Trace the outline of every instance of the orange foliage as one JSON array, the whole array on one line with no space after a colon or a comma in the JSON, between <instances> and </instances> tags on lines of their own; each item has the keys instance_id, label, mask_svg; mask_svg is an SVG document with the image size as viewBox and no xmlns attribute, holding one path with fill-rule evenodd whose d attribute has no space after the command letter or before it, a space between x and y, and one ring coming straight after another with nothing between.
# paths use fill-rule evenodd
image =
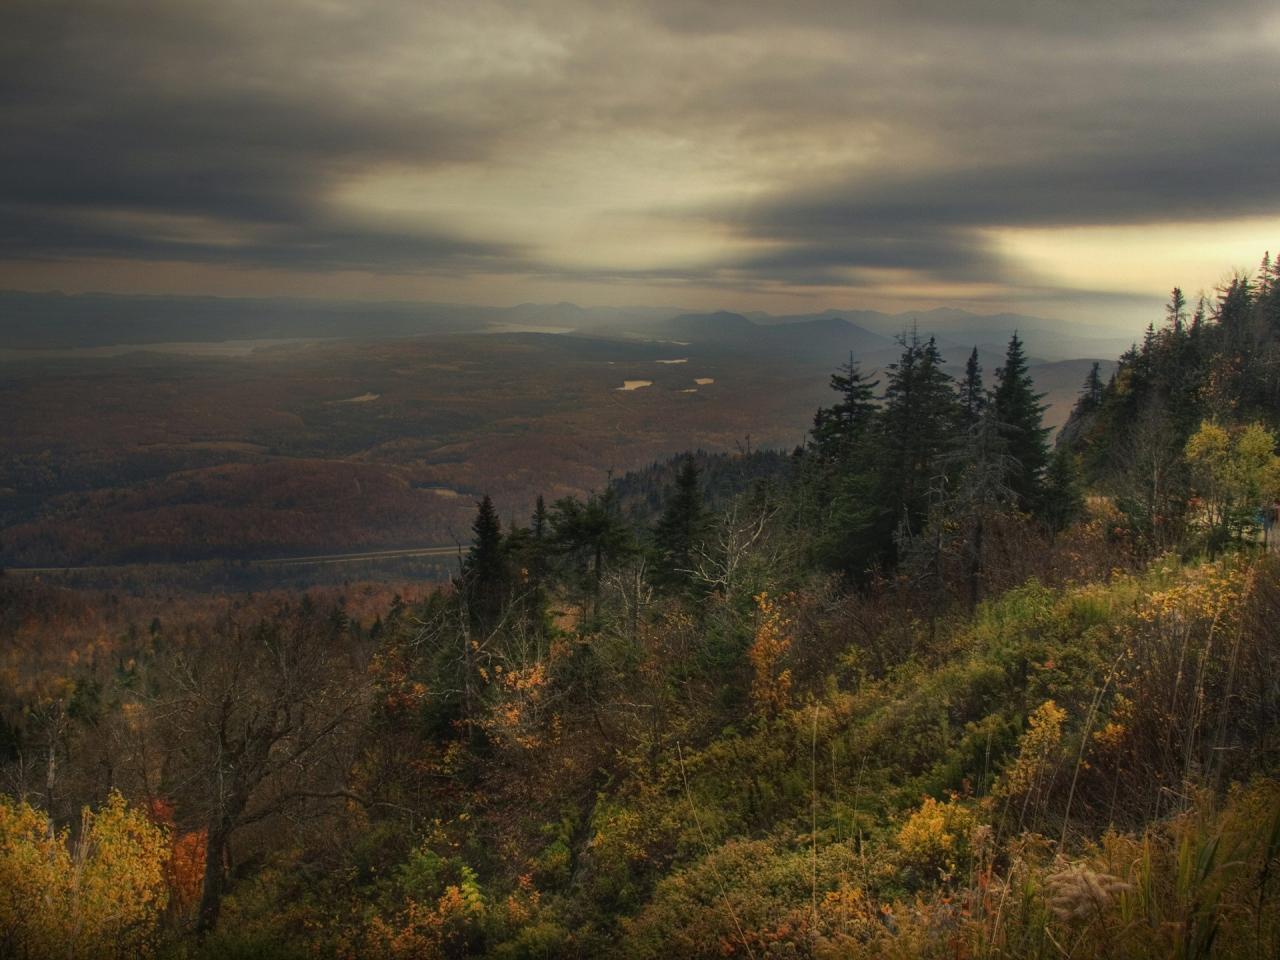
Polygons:
<instances>
[{"instance_id":1,"label":"orange foliage","mask_svg":"<svg viewBox=\"0 0 1280 960\"><path fill-rule=\"evenodd\" d=\"M418 958L465 954L478 937L487 909L472 871L464 866L461 884L448 886L433 907L409 899L404 909L391 923L376 915L370 925L360 956L386 957L390 960L418 960Z\"/></svg>"},{"instance_id":2,"label":"orange foliage","mask_svg":"<svg viewBox=\"0 0 1280 960\"><path fill-rule=\"evenodd\" d=\"M759 616L754 640L748 651L748 657L754 671L752 686L752 699L757 708L766 715L775 715L789 706L792 677L791 669L782 665L793 643L790 633L791 619L784 614L780 605L763 592L755 597Z\"/></svg>"},{"instance_id":3,"label":"orange foliage","mask_svg":"<svg viewBox=\"0 0 1280 960\"><path fill-rule=\"evenodd\" d=\"M172 804L161 798L153 798L148 805L148 812L153 822L164 828L170 839L169 857L165 867L165 874L169 889L170 909L180 915L189 915L198 902L201 892L206 862L207 829L181 832L175 828Z\"/></svg>"}]
</instances>

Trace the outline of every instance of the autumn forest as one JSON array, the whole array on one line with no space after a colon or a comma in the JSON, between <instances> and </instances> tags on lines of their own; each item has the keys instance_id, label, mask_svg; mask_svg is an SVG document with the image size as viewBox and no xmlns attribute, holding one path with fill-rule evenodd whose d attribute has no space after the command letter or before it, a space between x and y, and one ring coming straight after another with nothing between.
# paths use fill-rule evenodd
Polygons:
<instances>
[{"instance_id":1,"label":"autumn forest","mask_svg":"<svg viewBox=\"0 0 1280 960\"><path fill-rule=\"evenodd\" d=\"M1270 259L1194 304L1179 289L1115 363L1089 362L1053 426L1024 340L1013 332L994 361L976 346L950 360L926 326L904 329L881 364L835 354L808 387L756 391L747 406L709 399L690 430L706 447L671 454L663 406L636 412L631 469L562 472L563 487L521 487L538 466L486 480L485 432L458 456L477 495L450 496L457 556L424 572L352 570L308 585L151 577L94 581L18 568L0 575L0 957L183 958L920 957L1270 958L1280 953L1280 459L1280 269ZM387 421L379 458L330 477L288 474L308 498L328 482L332 515L308 500L312 528L290 524L289 490L266 478L282 461L195 468L210 452L150 438L156 457L193 457L191 471L143 477L134 494L74 492L9 531L11 552L51 562L154 559L170 532L99 524L130 494L171 508L172 529L192 530L201 492L161 492L162 484L237 484L260 499L217 514L194 558L217 556L227 523L246 521L264 543L325 547L407 523L401 539L445 540L411 529L425 464L394 465L416 441L402 420ZM308 433L261 421L259 442L324 444L364 430L365 401L340 408L315 398ZM799 437L749 426L812 397ZM574 414L539 380L547 407L526 412L527 429ZM350 485L391 485L348 514L338 505ZM451 348L457 364L477 361L485 346L465 337ZM729 351L714 375L739 377L750 363ZM594 419L581 417L574 433L588 460ZM406 369L429 360L410 351L376 361ZM317 347L315 364L330 371L340 355ZM30 456L7 464L10 474L41 469ZM777 384L809 368L778 366Z\"/></svg>"}]
</instances>

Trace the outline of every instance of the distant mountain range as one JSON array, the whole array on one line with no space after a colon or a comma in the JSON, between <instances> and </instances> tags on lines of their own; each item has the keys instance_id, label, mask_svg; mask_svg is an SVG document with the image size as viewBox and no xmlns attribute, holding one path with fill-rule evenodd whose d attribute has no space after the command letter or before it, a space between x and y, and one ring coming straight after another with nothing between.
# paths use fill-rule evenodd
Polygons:
<instances>
[{"instance_id":1,"label":"distant mountain range","mask_svg":"<svg viewBox=\"0 0 1280 960\"><path fill-rule=\"evenodd\" d=\"M1117 356L1132 340L1095 327L1011 313L981 315L952 307L892 314L869 310L828 310L812 314L777 316L756 312L745 314L722 311L694 314L674 308L636 307L584 307L568 302L497 307L396 301L382 302L168 296L73 295L0 291L0 349L52 349L114 345L301 338L378 338L466 332L574 332L582 335L713 344L734 351L826 362L851 351L868 362L879 363L878 353L895 349L894 337L914 327L923 335L934 335L947 354L977 346L982 354L1001 355L1012 331L1019 331L1032 355L1043 360Z\"/></svg>"},{"instance_id":2,"label":"distant mountain range","mask_svg":"<svg viewBox=\"0 0 1280 960\"><path fill-rule=\"evenodd\" d=\"M668 318L620 318L577 328L576 333L593 336L619 336L637 339L660 339L692 344L707 344L730 350L832 365L851 352L867 370L891 364L902 351L895 338L914 329L923 337L934 336L949 365L960 367L976 345L983 366L992 371L1002 360L1010 336L1017 331L1027 345L1029 357L1037 363L1083 358L1117 357L1132 341L1120 337L1100 335L1091 329L1035 317L1014 314L980 315L949 308L912 313L890 314L864 310L843 312L830 310L817 314L776 317L761 313L743 314L724 311L682 314Z\"/></svg>"},{"instance_id":3,"label":"distant mountain range","mask_svg":"<svg viewBox=\"0 0 1280 960\"><path fill-rule=\"evenodd\" d=\"M741 314L719 311L713 313L685 314L650 324L640 330L651 337L695 344L713 344L723 349L826 363L831 363L851 352L859 356L894 346L892 339L870 331L839 317L820 317L802 320L787 325L758 323Z\"/></svg>"},{"instance_id":4,"label":"distant mountain range","mask_svg":"<svg viewBox=\"0 0 1280 960\"><path fill-rule=\"evenodd\" d=\"M1124 351L1138 336L1125 337L1101 327L1015 313L977 314L960 308L942 307L925 311L908 311L890 314L872 310L826 311L816 314L773 317L766 314L751 314L752 318L767 324L805 324L817 319L840 317L866 330L891 337L915 327L924 335L935 335L941 347L979 347L980 351L1003 352L1011 334L1016 330L1034 354L1049 359L1064 359L1078 357L1113 357Z\"/></svg>"}]
</instances>

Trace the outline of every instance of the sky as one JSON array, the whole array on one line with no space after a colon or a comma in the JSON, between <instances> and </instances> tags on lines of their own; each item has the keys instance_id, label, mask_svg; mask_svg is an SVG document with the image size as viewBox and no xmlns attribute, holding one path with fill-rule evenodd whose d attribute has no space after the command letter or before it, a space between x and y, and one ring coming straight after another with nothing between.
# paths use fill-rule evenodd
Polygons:
<instances>
[{"instance_id":1,"label":"sky","mask_svg":"<svg viewBox=\"0 0 1280 960\"><path fill-rule=\"evenodd\" d=\"M0 289L415 299L500 305L525 301L808 312L834 307L904 310L946 305L1027 312L1117 327L1147 320L1173 285L1206 292L1280 247L1280 11L1274 0L651 0L647 2L347 0L5 0L0 5Z\"/></svg>"}]
</instances>

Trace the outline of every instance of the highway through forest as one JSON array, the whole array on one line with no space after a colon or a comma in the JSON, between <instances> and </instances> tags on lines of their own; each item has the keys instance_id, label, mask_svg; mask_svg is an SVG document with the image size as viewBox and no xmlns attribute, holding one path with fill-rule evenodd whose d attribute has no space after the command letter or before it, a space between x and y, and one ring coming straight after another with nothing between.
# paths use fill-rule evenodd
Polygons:
<instances>
[{"instance_id":1,"label":"highway through forest","mask_svg":"<svg viewBox=\"0 0 1280 960\"><path fill-rule=\"evenodd\" d=\"M34 567L3 567L4 572L12 574L28 574L111 571L143 566L187 566L209 563L243 563L250 566L326 565L403 558L456 558L463 547L451 545L370 550L342 553L240 560L232 558L211 558L203 560L164 562L145 562L95 565L57 565Z\"/></svg>"}]
</instances>

